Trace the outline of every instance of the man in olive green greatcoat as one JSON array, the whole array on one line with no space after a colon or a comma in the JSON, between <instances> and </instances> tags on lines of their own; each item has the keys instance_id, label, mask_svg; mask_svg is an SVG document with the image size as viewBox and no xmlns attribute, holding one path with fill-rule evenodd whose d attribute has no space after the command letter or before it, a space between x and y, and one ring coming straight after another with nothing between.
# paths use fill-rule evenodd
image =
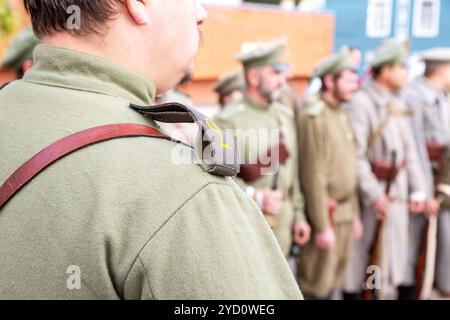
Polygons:
<instances>
[{"instance_id":1,"label":"man in olive green greatcoat","mask_svg":"<svg viewBox=\"0 0 450 320\"><path fill-rule=\"evenodd\" d=\"M0 209L0 298L61 299L301 299L301 294L275 239L260 212L230 177L209 174L209 165L189 163L176 165L171 154L176 144L170 140L146 137L132 137L99 143L80 150L58 161L36 177ZM45 43L36 48L33 67L22 80L11 83L0 91L0 181L4 181L26 161L55 141L82 130L105 125L128 123L155 127L154 122L143 115L144 109L151 109L156 95L173 88L189 73L200 42L199 27L206 18L206 12L197 0L118 1L112 0L26 0L25 4L31 15L34 31ZM78 5L83 18L79 29L68 26L66 8L70 5Z\"/></svg>"}]
</instances>

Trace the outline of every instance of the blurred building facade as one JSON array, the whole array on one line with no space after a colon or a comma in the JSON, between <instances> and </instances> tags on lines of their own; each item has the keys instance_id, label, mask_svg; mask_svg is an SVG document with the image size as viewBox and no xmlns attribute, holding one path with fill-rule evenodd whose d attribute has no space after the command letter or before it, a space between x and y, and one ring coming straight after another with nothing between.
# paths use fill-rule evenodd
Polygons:
<instances>
[{"instance_id":1,"label":"blurred building facade","mask_svg":"<svg viewBox=\"0 0 450 320\"><path fill-rule=\"evenodd\" d=\"M450 46L450 38L448 34L450 27L450 0L327 0L326 9L336 15L335 50L346 44L361 48L366 63L371 57L371 53L384 39L393 38L411 41L412 51L416 52L433 47Z\"/></svg>"},{"instance_id":2,"label":"blurred building facade","mask_svg":"<svg viewBox=\"0 0 450 320\"><path fill-rule=\"evenodd\" d=\"M224 73L234 69L240 65L235 58L236 54L240 51L242 43L248 42L276 40L282 38L286 39L288 44L288 58L292 64L292 86L299 95L306 86L316 62L333 51L335 21L334 15L329 13L304 13L294 10L287 10L286 3L273 5L230 0L202 0L208 10L209 16L208 22L202 28L204 41L201 47L196 63L196 71L193 83L183 89L189 93L196 104L202 104L209 105L217 102L217 97L213 91L213 87L218 78ZM7 0L14 9L24 16L23 5L23 0ZM12 79L14 75L0 70L0 84ZM3 56L8 43L0 44L0 61ZM29 24L29 19L23 17L23 26Z\"/></svg>"}]
</instances>

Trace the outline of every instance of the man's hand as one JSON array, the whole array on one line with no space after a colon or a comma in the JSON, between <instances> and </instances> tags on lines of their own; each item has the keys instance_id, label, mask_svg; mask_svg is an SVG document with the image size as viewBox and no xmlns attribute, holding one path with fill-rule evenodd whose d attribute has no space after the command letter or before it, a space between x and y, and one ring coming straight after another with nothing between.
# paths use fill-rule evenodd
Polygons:
<instances>
[{"instance_id":1,"label":"man's hand","mask_svg":"<svg viewBox=\"0 0 450 320\"><path fill-rule=\"evenodd\" d=\"M439 211L439 204L437 200L433 198L434 199L428 199L425 203L425 208L424 212L427 217L435 216L438 215Z\"/></svg>"},{"instance_id":2,"label":"man's hand","mask_svg":"<svg viewBox=\"0 0 450 320\"><path fill-rule=\"evenodd\" d=\"M304 246L310 240L311 234L311 228L309 224L305 221L301 221L303 222L295 223L293 233L294 237L294 242L300 246Z\"/></svg>"},{"instance_id":3,"label":"man's hand","mask_svg":"<svg viewBox=\"0 0 450 320\"><path fill-rule=\"evenodd\" d=\"M283 202L284 196L283 191L266 189L262 191L263 193L263 205L262 209L264 213L272 215L277 215L281 210L281 209Z\"/></svg>"},{"instance_id":4,"label":"man's hand","mask_svg":"<svg viewBox=\"0 0 450 320\"><path fill-rule=\"evenodd\" d=\"M335 231L330 227L316 234L315 239L315 243L317 247L323 250L327 251L333 248L336 240Z\"/></svg>"},{"instance_id":5,"label":"man's hand","mask_svg":"<svg viewBox=\"0 0 450 320\"><path fill-rule=\"evenodd\" d=\"M384 194L380 196L373 202L373 204L372 205L375 211L377 218L377 219L381 220L386 218L388 216L391 204L391 202L388 197Z\"/></svg>"},{"instance_id":6,"label":"man's hand","mask_svg":"<svg viewBox=\"0 0 450 320\"><path fill-rule=\"evenodd\" d=\"M426 206L426 201L410 201L410 209L411 213L416 214L420 214L425 212Z\"/></svg>"},{"instance_id":7,"label":"man's hand","mask_svg":"<svg viewBox=\"0 0 450 320\"><path fill-rule=\"evenodd\" d=\"M358 217L354 219L353 224L352 232L352 236L355 241L359 241L362 237L364 232L364 227L359 217Z\"/></svg>"},{"instance_id":8,"label":"man's hand","mask_svg":"<svg viewBox=\"0 0 450 320\"><path fill-rule=\"evenodd\" d=\"M328 201L328 210L332 215L335 212L339 204L338 203L335 199L331 198Z\"/></svg>"}]
</instances>

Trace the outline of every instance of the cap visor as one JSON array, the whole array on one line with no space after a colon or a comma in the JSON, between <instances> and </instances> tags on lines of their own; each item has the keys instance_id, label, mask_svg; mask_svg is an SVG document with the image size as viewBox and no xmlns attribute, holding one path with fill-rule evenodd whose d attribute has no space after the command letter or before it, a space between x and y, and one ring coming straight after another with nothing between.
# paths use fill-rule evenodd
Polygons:
<instances>
[{"instance_id":1,"label":"cap visor","mask_svg":"<svg viewBox=\"0 0 450 320\"><path fill-rule=\"evenodd\" d=\"M278 72L286 72L290 70L291 69L291 65L289 63L285 63L283 64L273 64L274 69Z\"/></svg>"}]
</instances>

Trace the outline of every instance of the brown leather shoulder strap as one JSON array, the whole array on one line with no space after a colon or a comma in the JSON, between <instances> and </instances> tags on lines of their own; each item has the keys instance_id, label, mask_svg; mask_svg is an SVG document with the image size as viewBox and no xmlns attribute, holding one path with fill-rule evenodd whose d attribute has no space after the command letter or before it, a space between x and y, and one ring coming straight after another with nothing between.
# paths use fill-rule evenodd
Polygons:
<instances>
[{"instance_id":1,"label":"brown leather shoulder strap","mask_svg":"<svg viewBox=\"0 0 450 320\"><path fill-rule=\"evenodd\" d=\"M12 82L7 82L2 85L0 85L0 90L1 90L11 83Z\"/></svg>"},{"instance_id":2,"label":"brown leather shoulder strap","mask_svg":"<svg viewBox=\"0 0 450 320\"><path fill-rule=\"evenodd\" d=\"M153 137L171 140L171 138L163 134L157 130L146 125L132 124L112 124L88 129L68 136L48 146L25 163L12 174L0 188L0 209L21 189L32 179L45 169L60 159L78 150L94 144L114 139L139 136L148 137Z\"/></svg>"},{"instance_id":3,"label":"brown leather shoulder strap","mask_svg":"<svg viewBox=\"0 0 450 320\"><path fill-rule=\"evenodd\" d=\"M376 141L380 138L381 138L383 132L389 121L390 117L390 113L388 113L386 117L383 121L373 132L368 139L367 148L369 150L373 147Z\"/></svg>"}]
</instances>

